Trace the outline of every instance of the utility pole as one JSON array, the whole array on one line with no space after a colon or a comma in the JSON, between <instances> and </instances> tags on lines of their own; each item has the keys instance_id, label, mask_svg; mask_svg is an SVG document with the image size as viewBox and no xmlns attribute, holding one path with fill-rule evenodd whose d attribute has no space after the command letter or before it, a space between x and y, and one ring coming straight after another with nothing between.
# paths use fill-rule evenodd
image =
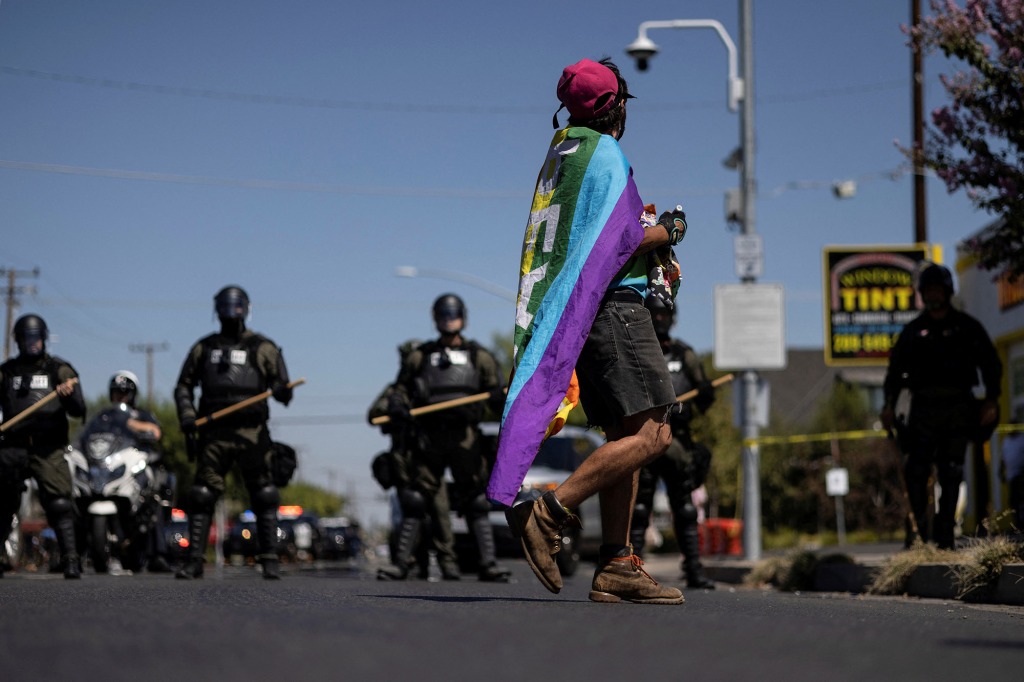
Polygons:
<instances>
[{"instance_id":1,"label":"utility pole","mask_svg":"<svg viewBox=\"0 0 1024 682\"><path fill-rule=\"evenodd\" d=\"M36 293L36 287L32 285L24 286L16 285L17 277L38 277L40 272L39 266L29 271L12 268L0 268L0 277L7 276L7 286L2 290L6 301L6 316L3 357L4 361L10 357L11 340L14 317L14 312L19 303L16 297L21 294L27 294L31 295Z\"/></svg>"},{"instance_id":2,"label":"utility pole","mask_svg":"<svg viewBox=\"0 0 1024 682\"><path fill-rule=\"evenodd\" d=\"M158 351L166 351L169 347L168 343L164 342L159 344L153 343L138 343L129 345L130 352L142 352L146 354L146 398L147 408L152 410L154 405L152 392L154 367L153 354Z\"/></svg>"},{"instance_id":3,"label":"utility pole","mask_svg":"<svg viewBox=\"0 0 1024 682\"><path fill-rule=\"evenodd\" d=\"M926 209L925 178L923 162L924 150L923 97L923 78L922 55L918 45L912 45L913 129L913 159L915 222L914 231L914 242L921 244L926 243L928 238L927 232ZM917 27L921 21L920 0L911 0L912 27Z\"/></svg>"}]
</instances>

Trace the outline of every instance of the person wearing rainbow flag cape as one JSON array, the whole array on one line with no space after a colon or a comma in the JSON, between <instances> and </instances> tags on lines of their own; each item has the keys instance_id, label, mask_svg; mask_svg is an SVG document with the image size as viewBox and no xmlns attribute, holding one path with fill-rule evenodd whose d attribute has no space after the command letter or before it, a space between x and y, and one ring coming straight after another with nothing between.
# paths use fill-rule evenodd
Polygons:
<instances>
[{"instance_id":1,"label":"person wearing rainbow flag cape","mask_svg":"<svg viewBox=\"0 0 1024 682\"><path fill-rule=\"evenodd\" d=\"M682 240L687 225L681 208L662 214L652 226L642 224L644 208L619 142L625 129L628 88L617 67L609 60L583 60L565 68L557 87L557 96L570 115L568 126L556 132L539 175L523 249L514 338L515 367L503 413L497 457L487 490L490 500L510 506L533 459L575 386L589 422L602 428L609 439L554 491L505 510L512 533L519 538L532 571L549 591L558 593L563 585L554 555L560 551L564 529L581 525L572 510L594 493L600 496L603 542L589 597L592 601L678 604L684 601L679 589L660 585L647 574L628 541L639 468L663 454L672 440L667 410L676 401L672 383L644 298L648 288L649 257L659 250L658 262L670 261L668 249Z\"/></svg>"}]
</instances>

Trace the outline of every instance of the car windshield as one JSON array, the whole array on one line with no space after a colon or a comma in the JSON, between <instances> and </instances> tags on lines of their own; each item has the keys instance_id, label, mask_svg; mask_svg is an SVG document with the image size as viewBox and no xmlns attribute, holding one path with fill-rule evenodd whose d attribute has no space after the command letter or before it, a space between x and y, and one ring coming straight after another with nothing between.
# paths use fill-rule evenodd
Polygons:
<instances>
[{"instance_id":1,"label":"car windshield","mask_svg":"<svg viewBox=\"0 0 1024 682\"><path fill-rule=\"evenodd\" d=\"M580 444L574 438L552 438L545 441L533 463L533 466L541 466L561 471L573 471L578 467L584 456L578 449Z\"/></svg>"}]
</instances>

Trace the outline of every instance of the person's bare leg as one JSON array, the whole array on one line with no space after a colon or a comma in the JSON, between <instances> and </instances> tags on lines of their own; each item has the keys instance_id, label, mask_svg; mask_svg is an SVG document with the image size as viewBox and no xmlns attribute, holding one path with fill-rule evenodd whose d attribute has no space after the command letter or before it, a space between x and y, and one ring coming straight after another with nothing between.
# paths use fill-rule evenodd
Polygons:
<instances>
[{"instance_id":1,"label":"person's bare leg","mask_svg":"<svg viewBox=\"0 0 1024 682\"><path fill-rule=\"evenodd\" d=\"M602 543L608 545L628 545L631 522L638 486L639 469L630 476L626 476L598 493L599 497L602 529Z\"/></svg>"},{"instance_id":2,"label":"person's bare leg","mask_svg":"<svg viewBox=\"0 0 1024 682\"><path fill-rule=\"evenodd\" d=\"M636 472L644 465L662 454L671 442L671 430L665 420L666 407L659 407L625 418L620 434L610 431L608 442L597 449L556 489L555 495L562 505L569 508L575 508L586 499L601 491L603 533L605 537L625 538L624 545L628 540L629 523L636 491Z\"/></svg>"}]
</instances>

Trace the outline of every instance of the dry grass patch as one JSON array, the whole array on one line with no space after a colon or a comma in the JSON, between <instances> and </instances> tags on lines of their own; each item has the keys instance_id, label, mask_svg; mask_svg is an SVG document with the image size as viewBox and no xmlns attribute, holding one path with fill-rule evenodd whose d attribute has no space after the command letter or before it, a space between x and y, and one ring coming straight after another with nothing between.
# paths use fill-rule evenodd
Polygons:
<instances>
[{"instance_id":1,"label":"dry grass patch","mask_svg":"<svg viewBox=\"0 0 1024 682\"><path fill-rule=\"evenodd\" d=\"M811 551L801 550L783 557L773 557L758 562L744 578L744 584L753 587L772 586L784 591L806 591L814 589L817 569L820 564L853 564L853 559L843 554L832 554L820 557Z\"/></svg>"},{"instance_id":2,"label":"dry grass patch","mask_svg":"<svg viewBox=\"0 0 1024 682\"><path fill-rule=\"evenodd\" d=\"M946 563L953 564L960 560L957 553L949 550L941 550L932 545L922 543L918 541L910 548L893 555L883 564L869 589L869 594L882 595L899 595L904 594L910 577L918 566L928 563Z\"/></svg>"},{"instance_id":3,"label":"dry grass patch","mask_svg":"<svg viewBox=\"0 0 1024 682\"><path fill-rule=\"evenodd\" d=\"M967 600L983 597L995 587L1005 565L1024 561L1024 544L1012 541L1003 536L971 540L967 547L957 552L957 562L951 568L960 589L958 597Z\"/></svg>"}]
</instances>

